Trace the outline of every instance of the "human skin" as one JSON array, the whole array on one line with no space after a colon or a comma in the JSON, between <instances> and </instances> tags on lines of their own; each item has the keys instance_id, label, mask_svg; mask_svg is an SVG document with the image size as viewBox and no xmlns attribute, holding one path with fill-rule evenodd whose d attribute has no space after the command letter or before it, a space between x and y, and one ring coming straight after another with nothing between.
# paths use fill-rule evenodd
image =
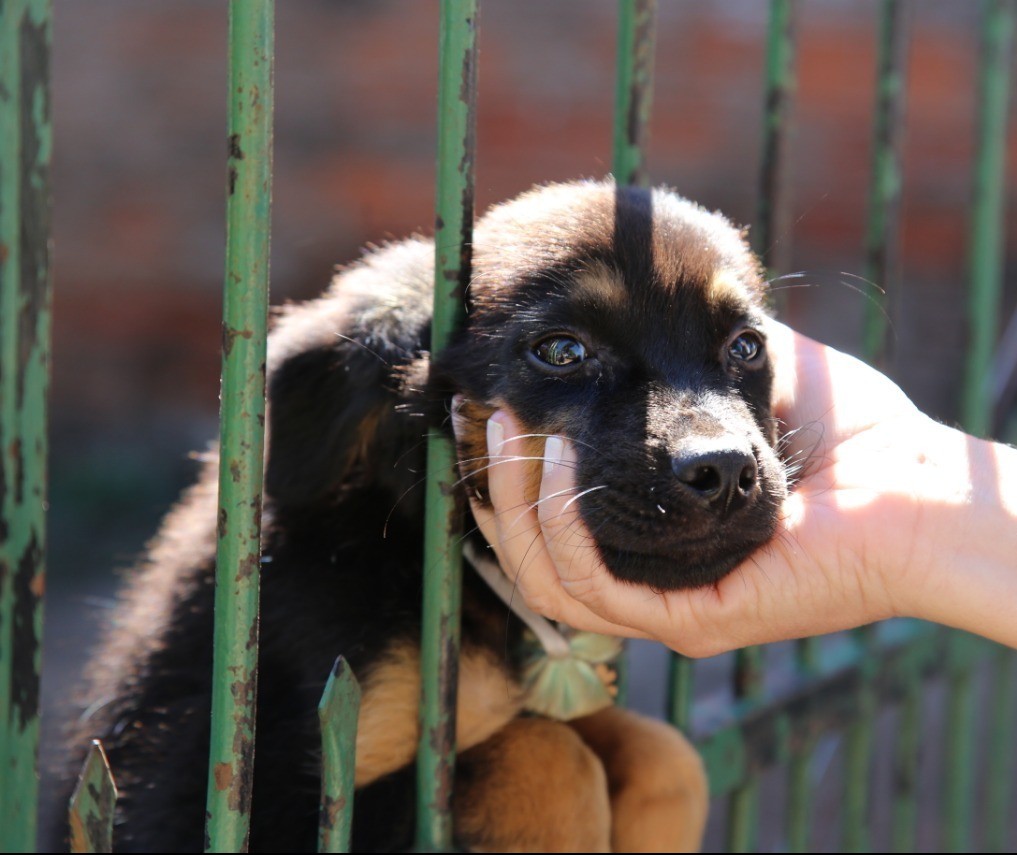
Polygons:
<instances>
[{"instance_id":1,"label":"human skin","mask_svg":"<svg viewBox=\"0 0 1017 855\"><path fill-rule=\"evenodd\" d=\"M686 655L707 656L749 645L832 632L895 616L917 617L961 628L1017 648L1017 449L984 441L939 423L920 412L892 381L854 358L770 322L767 349L775 369L775 411L787 430L787 454L792 470L800 467L772 541L711 587L663 592L615 579L604 566L571 498L573 451L558 436L548 439L539 501L532 507L523 499L528 460L517 437L522 431L509 412L497 411L488 423L491 508L472 505L476 520L527 604L536 611L576 628L657 640Z\"/></svg>"}]
</instances>

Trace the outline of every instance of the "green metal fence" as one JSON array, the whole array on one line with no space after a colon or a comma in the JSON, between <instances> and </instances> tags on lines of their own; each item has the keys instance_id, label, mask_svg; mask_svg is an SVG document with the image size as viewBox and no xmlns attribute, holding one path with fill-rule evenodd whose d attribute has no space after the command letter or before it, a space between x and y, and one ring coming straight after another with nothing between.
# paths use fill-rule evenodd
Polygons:
<instances>
[{"instance_id":1,"label":"green metal fence","mask_svg":"<svg viewBox=\"0 0 1017 855\"><path fill-rule=\"evenodd\" d=\"M770 687L761 648L738 652L732 673L734 702L718 715L696 715L693 663L675 654L670 665L668 717L693 733L706 761L713 794L726 802L727 847L736 852L759 846L761 774L781 768L787 795L780 846L797 852L811 849L814 815L811 771L821 738L840 733L844 750L841 831L842 848L858 852L870 847L871 794L877 715L895 710L891 830L895 852L916 847L923 692L930 679L946 681L946 715L940 847L959 852L979 844L996 852L1013 846L1014 725L1017 720L1013 652L968 636L913 622L896 622L843 635L837 643L797 642L791 677ZM44 571L49 303L49 51L51 10L48 0L7 0L0 7L0 682L0 851L31 851L35 845L41 609ZM227 235L224 323L213 713L206 838L208 852L246 849L253 765L273 102L273 3L269 0L234 0L230 4ZM453 478L453 449L436 435L429 442L417 849L451 850L460 569L456 512L445 487ZM989 430L994 406L988 379L994 351L1002 279L1003 167L1014 7L1011 0L986 0L970 252L971 331L963 414L966 428L981 435ZM478 0L442 0L441 17L434 344L439 349L460 320L470 271L477 64ZM865 276L886 286L867 315L863 351L876 364L886 360L886 309L892 310L901 177L900 161L906 36L900 0L881 0L878 13L879 48ZM619 183L647 183L646 145L650 116L655 0L620 0L613 169ZM775 273L782 262L764 255L773 244L782 205L783 150L794 91L794 0L771 0L763 97L765 108L755 248ZM354 743L359 696L356 680L340 657L329 679L319 710L322 729L321 851L345 851L349 847ZM72 802L72 845L75 851L109 851L116 789L100 745L94 744ZM990 669L989 734L992 750L984 769L984 798L975 799L976 689L972 675L978 667Z\"/></svg>"}]
</instances>

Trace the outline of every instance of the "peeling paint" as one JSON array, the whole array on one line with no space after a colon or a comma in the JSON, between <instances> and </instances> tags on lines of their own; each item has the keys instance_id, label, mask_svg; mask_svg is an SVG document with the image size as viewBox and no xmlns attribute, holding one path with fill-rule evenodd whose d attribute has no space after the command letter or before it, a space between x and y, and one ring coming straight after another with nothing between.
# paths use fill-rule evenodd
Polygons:
<instances>
[{"instance_id":1,"label":"peeling paint","mask_svg":"<svg viewBox=\"0 0 1017 855\"><path fill-rule=\"evenodd\" d=\"M44 552L35 531L21 554L13 580L15 603L13 615L12 672L10 696L12 715L16 715L21 729L26 729L38 714L39 698L39 680L37 668L39 662L40 642L36 627L36 610L40 598L33 593L33 588L37 586L36 577L42 570Z\"/></svg>"},{"instance_id":2,"label":"peeling paint","mask_svg":"<svg viewBox=\"0 0 1017 855\"><path fill-rule=\"evenodd\" d=\"M225 762L215 763L213 771L214 784L217 790L222 791L232 786L235 776L231 765Z\"/></svg>"},{"instance_id":3,"label":"peeling paint","mask_svg":"<svg viewBox=\"0 0 1017 855\"><path fill-rule=\"evenodd\" d=\"M252 577L257 574L260 569L260 558L258 554L254 553L246 556L240 561L235 579L239 583Z\"/></svg>"},{"instance_id":4,"label":"peeling paint","mask_svg":"<svg viewBox=\"0 0 1017 855\"><path fill-rule=\"evenodd\" d=\"M240 134L235 133L228 136L228 157L232 159L236 159L240 160L244 159L244 154L240 145Z\"/></svg>"},{"instance_id":5,"label":"peeling paint","mask_svg":"<svg viewBox=\"0 0 1017 855\"><path fill-rule=\"evenodd\" d=\"M16 436L11 442L8 449L8 455L13 473L12 481L13 483L13 500L16 505L22 505L24 501L24 486L25 470L21 439Z\"/></svg>"},{"instance_id":6,"label":"peeling paint","mask_svg":"<svg viewBox=\"0 0 1017 855\"><path fill-rule=\"evenodd\" d=\"M254 334L252 330L248 329L237 329L233 328L224 322L222 326L222 346L224 357L229 357L232 351L236 338L240 337L247 340L251 340Z\"/></svg>"}]
</instances>

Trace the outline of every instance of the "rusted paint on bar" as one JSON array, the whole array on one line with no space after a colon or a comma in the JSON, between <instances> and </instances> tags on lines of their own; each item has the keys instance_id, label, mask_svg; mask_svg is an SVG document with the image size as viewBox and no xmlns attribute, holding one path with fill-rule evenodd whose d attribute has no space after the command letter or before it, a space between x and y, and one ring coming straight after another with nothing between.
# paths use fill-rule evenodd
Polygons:
<instances>
[{"instance_id":1,"label":"rusted paint on bar","mask_svg":"<svg viewBox=\"0 0 1017 855\"><path fill-rule=\"evenodd\" d=\"M112 853L112 841L115 806L118 794L109 764L100 742L93 739L69 805L70 849L71 853Z\"/></svg>"},{"instance_id":2,"label":"rusted paint on bar","mask_svg":"<svg viewBox=\"0 0 1017 855\"><path fill-rule=\"evenodd\" d=\"M318 709L322 746L321 802L320 806L318 852L337 853L350 851L354 791L355 751L358 718L361 696L359 685L345 660L340 656L336 661L326 684Z\"/></svg>"},{"instance_id":3,"label":"rusted paint on bar","mask_svg":"<svg viewBox=\"0 0 1017 855\"><path fill-rule=\"evenodd\" d=\"M648 179L646 160L652 99L653 67L655 40L656 0L619 0L613 157L613 173L618 184L646 186Z\"/></svg>"},{"instance_id":4,"label":"rusted paint on bar","mask_svg":"<svg viewBox=\"0 0 1017 855\"><path fill-rule=\"evenodd\" d=\"M266 339L268 294L272 153L274 14L273 0L232 0L229 7L230 46L226 271L224 293L223 355L212 721L205 842L207 851L234 852L247 850L253 775L255 714L257 689L258 611L264 431Z\"/></svg>"},{"instance_id":5,"label":"rusted paint on bar","mask_svg":"<svg viewBox=\"0 0 1017 855\"><path fill-rule=\"evenodd\" d=\"M0 765L0 851L34 851L36 835L37 766L39 731L39 673L41 664L42 600L45 584L47 445L51 282L50 261L50 182L51 135L49 81L52 9L48 0L10 0L0 6L0 359Z\"/></svg>"},{"instance_id":6,"label":"rusted paint on bar","mask_svg":"<svg viewBox=\"0 0 1017 855\"><path fill-rule=\"evenodd\" d=\"M452 845L451 801L455 759L455 718L460 634L461 570L460 520L451 486L456 480L454 447L442 436L435 432L429 437L427 457L426 518L421 664L422 687L420 740L418 748L416 849L424 851L449 850ZM432 327L432 353L443 349L463 316L471 272L476 102L478 9L476 0L441 0L438 148L436 203L434 320Z\"/></svg>"}]
</instances>

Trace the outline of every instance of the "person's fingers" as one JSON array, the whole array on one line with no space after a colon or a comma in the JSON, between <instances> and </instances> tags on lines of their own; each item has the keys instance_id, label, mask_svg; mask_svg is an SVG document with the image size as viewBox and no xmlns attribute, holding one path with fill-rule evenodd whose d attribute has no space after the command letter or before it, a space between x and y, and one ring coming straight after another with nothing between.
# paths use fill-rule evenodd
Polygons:
<instances>
[{"instance_id":1,"label":"person's fingers","mask_svg":"<svg viewBox=\"0 0 1017 855\"><path fill-rule=\"evenodd\" d=\"M530 608L549 618L562 621L575 628L617 635L644 636L640 632L604 620L567 595L564 591L541 528L537 512L525 499L525 485L533 461L526 455L518 426L508 413L500 411L492 416L488 429L489 450L492 461L488 477L491 510L480 509L478 524L494 548L504 573L511 579ZM575 491L570 483L558 487L566 495Z\"/></svg>"}]
</instances>

